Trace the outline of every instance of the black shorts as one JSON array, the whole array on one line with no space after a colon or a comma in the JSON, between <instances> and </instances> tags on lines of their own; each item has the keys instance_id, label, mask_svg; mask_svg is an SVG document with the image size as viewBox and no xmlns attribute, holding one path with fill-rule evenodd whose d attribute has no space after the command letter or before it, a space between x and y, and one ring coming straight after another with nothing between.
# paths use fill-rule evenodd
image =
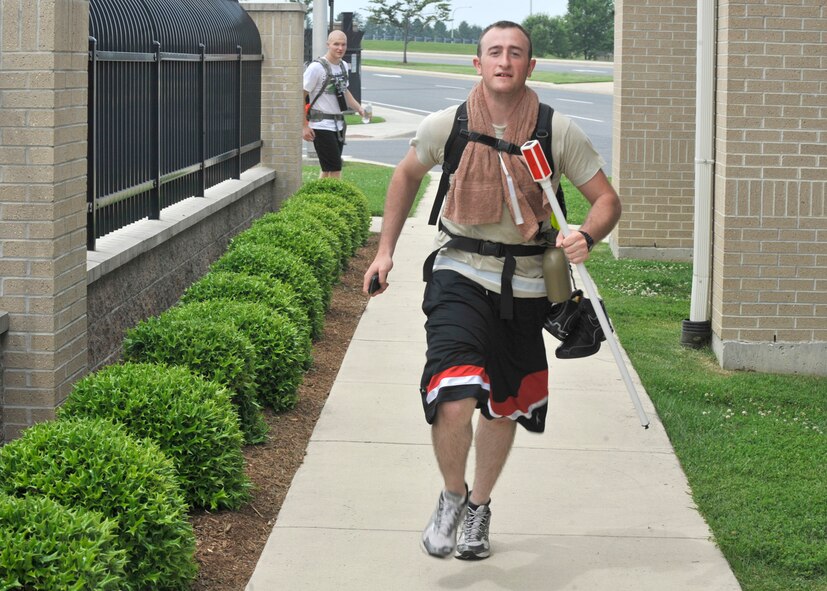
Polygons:
<instances>
[{"instance_id":1,"label":"black shorts","mask_svg":"<svg viewBox=\"0 0 827 591\"><path fill-rule=\"evenodd\" d=\"M325 172L336 172L342 170L342 156L344 141L339 138L344 136L338 132L327 130L314 129L314 137L313 144L320 163L321 170Z\"/></svg>"},{"instance_id":2,"label":"black shorts","mask_svg":"<svg viewBox=\"0 0 827 591\"><path fill-rule=\"evenodd\" d=\"M426 420L433 424L438 403L474 397L482 414L489 419L507 417L517 421L531 432L544 432L548 395L548 365L542 331L543 322L548 306L546 298L514 298L514 319L502 320L499 316L500 295L489 291L452 270L435 271L425 290L423 310L427 316L426 327L428 350L420 388Z\"/></svg>"}]
</instances>

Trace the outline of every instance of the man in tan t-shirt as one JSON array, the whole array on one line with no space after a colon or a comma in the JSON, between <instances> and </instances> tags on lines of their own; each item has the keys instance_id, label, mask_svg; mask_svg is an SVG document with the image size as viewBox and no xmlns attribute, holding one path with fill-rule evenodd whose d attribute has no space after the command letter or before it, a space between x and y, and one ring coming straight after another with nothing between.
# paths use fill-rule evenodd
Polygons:
<instances>
[{"instance_id":1,"label":"man in tan t-shirt","mask_svg":"<svg viewBox=\"0 0 827 591\"><path fill-rule=\"evenodd\" d=\"M432 426L433 447L444 482L435 512L422 535L421 546L431 556L478 560L490 556L489 530L491 494L513 443L517 423L533 433L544 431L548 392L548 365L541 329L548 310L540 254L515 256L507 314L501 287L508 249L531 253L543 251L538 232L549 227L550 207L542 190L532 180L521 157L475 142L468 142L454 176L442 211L433 262L424 297L428 351L420 389L426 419ZM482 79L468 97L468 128L518 146L530 138L539 111L537 95L524 84L535 66L528 33L518 24L502 20L483 30L473 62ZM583 132L565 116L555 113L551 119L552 155L557 168L551 181L555 189L564 173L592 205L579 231L555 238L572 265L587 260L592 244L608 235L621 216L620 200L602 170L604 162ZM372 275L379 274L378 296L388 288L395 247L424 174L444 160L443 149L453 124L455 107L426 116L411 143L411 148L396 169L388 189L378 253L365 273L364 288L367 293ZM472 417L478 407L481 415L476 430L476 464L472 490L465 483L466 465L473 437ZM491 254L444 246L458 236L497 244Z\"/></svg>"}]
</instances>

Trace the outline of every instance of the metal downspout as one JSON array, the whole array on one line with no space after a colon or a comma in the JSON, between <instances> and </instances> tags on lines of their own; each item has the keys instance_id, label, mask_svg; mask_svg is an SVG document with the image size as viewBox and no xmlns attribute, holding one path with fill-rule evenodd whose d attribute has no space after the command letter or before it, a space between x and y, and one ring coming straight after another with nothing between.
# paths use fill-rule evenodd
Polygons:
<instances>
[{"instance_id":1,"label":"metal downspout","mask_svg":"<svg viewBox=\"0 0 827 591\"><path fill-rule=\"evenodd\" d=\"M699 0L697 21L696 94L695 179L693 252L693 274L690 307L690 318L682 322L681 345L698 348L708 345L711 335L711 253L713 240L712 221L714 186L715 94L715 51L716 41L715 18L716 0Z\"/></svg>"}]
</instances>

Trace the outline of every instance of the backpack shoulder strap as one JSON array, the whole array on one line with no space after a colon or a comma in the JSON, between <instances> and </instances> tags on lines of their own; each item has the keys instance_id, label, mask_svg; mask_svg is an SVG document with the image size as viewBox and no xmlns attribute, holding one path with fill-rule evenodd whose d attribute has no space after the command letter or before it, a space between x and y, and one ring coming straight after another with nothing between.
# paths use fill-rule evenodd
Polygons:
<instances>
[{"instance_id":1,"label":"backpack shoulder strap","mask_svg":"<svg viewBox=\"0 0 827 591\"><path fill-rule=\"evenodd\" d=\"M540 144L543 151L549 163L553 175L556 171L556 167L554 161L552 153L551 144L552 134L551 130L554 111L552 107L544 103L540 103L539 108L537 123L533 136ZM562 188L562 184L558 184L556 195L557 200L564 215L567 213L564 196L564 192Z\"/></svg>"},{"instance_id":2,"label":"backpack shoulder strap","mask_svg":"<svg viewBox=\"0 0 827 591\"><path fill-rule=\"evenodd\" d=\"M308 112L322 95L323 95L326 88L333 76L330 65L324 57L318 57L312 61L321 64L325 71L325 77L319 91L316 95L310 102L307 108Z\"/></svg>"},{"instance_id":3,"label":"backpack shoulder strap","mask_svg":"<svg viewBox=\"0 0 827 591\"><path fill-rule=\"evenodd\" d=\"M451 131L444 147L444 159L442 167L442 173L429 220L429 225L435 225L438 219L442 204L449 187L450 176L457 168L468 139L466 134L461 133L464 129L467 133L468 126L467 105L464 101L457 109Z\"/></svg>"}]
</instances>

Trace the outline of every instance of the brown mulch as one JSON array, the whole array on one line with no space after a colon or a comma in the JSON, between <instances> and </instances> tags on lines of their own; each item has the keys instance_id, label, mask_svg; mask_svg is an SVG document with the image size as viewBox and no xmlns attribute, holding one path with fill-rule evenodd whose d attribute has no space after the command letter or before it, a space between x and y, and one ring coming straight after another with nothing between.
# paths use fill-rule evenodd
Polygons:
<instances>
[{"instance_id":1,"label":"brown mulch","mask_svg":"<svg viewBox=\"0 0 827 591\"><path fill-rule=\"evenodd\" d=\"M352 336L367 303L367 297L362 292L362 276L375 255L378 239L377 234L371 234L366 245L351 258L348 269L334 288L331 305L326 316L324 335L313 346L313 364L306 374L299 390L299 402L293 410L278 415L265 409L265 419L270 427L270 435L265 443L245 448L246 471L254 486L250 502L236 511L198 512L191 517L197 541L196 559L199 565L199 574L191 589L198 591L243 591L253 571L275 522L294 475L303 461L309 439L335 379Z\"/></svg>"}]
</instances>

